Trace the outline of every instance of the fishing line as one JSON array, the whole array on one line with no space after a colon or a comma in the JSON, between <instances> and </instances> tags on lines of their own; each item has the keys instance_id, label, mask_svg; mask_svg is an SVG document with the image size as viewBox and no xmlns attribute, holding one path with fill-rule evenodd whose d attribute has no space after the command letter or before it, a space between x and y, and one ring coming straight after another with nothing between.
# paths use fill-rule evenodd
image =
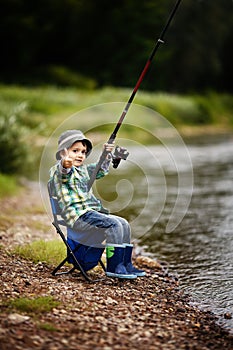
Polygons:
<instances>
[{"instance_id":1,"label":"fishing line","mask_svg":"<svg viewBox=\"0 0 233 350\"><path fill-rule=\"evenodd\" d=\"M149 57L140 75L131 95L114 129L107 142L108 144L112 144L113 143L129 109L140 86L146 74L157 51L161 44L164 44L164 37L167 30L182 0L178 0L174 6L162 31L159 38L156 43L156 44ZM94 170L90 178L90 180L88 184L88 191L91 188L96 178L96 176L101 167L102 164L106 157L108 153L105 149L104 149Z\"/></svg>"}]
</instances>

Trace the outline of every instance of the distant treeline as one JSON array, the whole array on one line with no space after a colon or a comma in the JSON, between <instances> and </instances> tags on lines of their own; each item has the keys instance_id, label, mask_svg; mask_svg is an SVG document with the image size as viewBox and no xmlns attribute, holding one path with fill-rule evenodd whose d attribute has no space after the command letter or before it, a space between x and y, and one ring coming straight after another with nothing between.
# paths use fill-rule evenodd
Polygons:
<instances>
[{"instance_id":1,"label":"distant treeline","mask_svg":"<svg viewBox=\"0 0 233 350\"><path fill-rule=\"evenodd\" d=\"M133 87L153 48L165 24L169 14L176 0L17 0L1 0L0 23L0 40L1 44L0 67L0 81L6 83L49 84L71 85L90 88L109 85L125 87ZM161 46L143 83L143 89L162 90L173 92L190 92L211 90L232 92L233 2L229 0L183 0L165 38L165 45Z\"/></svg>"}]
</instances>

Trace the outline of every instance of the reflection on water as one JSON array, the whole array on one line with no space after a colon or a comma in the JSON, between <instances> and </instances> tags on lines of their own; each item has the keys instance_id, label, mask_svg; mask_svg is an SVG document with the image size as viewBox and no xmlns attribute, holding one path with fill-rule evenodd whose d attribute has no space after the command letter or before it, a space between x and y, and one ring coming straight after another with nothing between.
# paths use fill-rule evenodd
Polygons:
<instances>
[{"instance_id":1,"label":"reflection on water","mask_svg":"<svg viewBox=\"0 0 233 350\"><path fill-rule=\"evenodd\" d=\"M147 251L154 255L157 259L165 260L169 263L170 269L177 272L180 278L182 288L194 297L195 301L205 309L213 311L220 316L219 322L229 329L233 331L233 319L229 320L224 319L224 313L229 312L233 315L233 241L232 237L233 229L233 217L232 213L233 203L233 188L232 184L233 174L233 139L224 142L198 145L190 145L188 149L192 160L194 175L194 183L192 199L187 212L182 221L174 231L166 234L165 229L177 197L177 172L174 168L174 164L170 167L165 154L162 148L151 147L151 152L160 152L160 166L164 171L156 171L156 167L145 173L153 178L154 191L153 195L154 209L144 213L137 222L138 230L144 233L146 225L149 229L147 233L137 237L142 245L146 246ZM121 176L134 181L135 193L130 203L120 213L131 220L138 215L148 196L147 182L143 181L142 174L123 168ZM160 192L162 187L164 190L164 175L166 179L166 200L161 207L159 202L165 198ZM190 172L184 164L180 164L178 172L182 171L184 180L186 173L188 177ZM190 189L185 187L185 180L182 187L183 198L190 195ZM107 180L113 182L117 180L116 174ZM156 217L156 209L162 209L161 215ZM150 168L150 164L145 162L144 166ZM177 158L182 163L182 154ZM155 215L156 222L152 221ZM127 191L123 190L125 194L127 197Z\"/></svg>"}]
</instances>

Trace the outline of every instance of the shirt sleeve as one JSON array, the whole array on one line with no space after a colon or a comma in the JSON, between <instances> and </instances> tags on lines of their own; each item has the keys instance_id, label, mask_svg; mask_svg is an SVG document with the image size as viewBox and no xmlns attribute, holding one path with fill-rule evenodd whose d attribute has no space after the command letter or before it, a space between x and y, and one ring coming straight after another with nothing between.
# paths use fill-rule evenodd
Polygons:
<instances>
[{"instance_id":1,"label":"shirt sleeve","mask_svg":"<svg viewBox=\"0 0 233 350\"><path fill-rule=\"evenodd\" d=\"M102 169L106 175L109 171L110 163L112 159L112 154L110 153L109 152L106 158L102 164L100 169Z\"/></svg>"},{"instance_id":2,"label":"shirt sleeve","mask_svg":"<svg viewBox=\"0 0 233 350\"><path fill-rule=\"evenodd\" d=\"M99 170L96 176L96 180L97 179L101 178L108 174L109 170L110 164L112 157L111 153L109 154L108 154L106 158L103 162L100 169ZM90 178L93 171L94 171L97 165L97 163L92 163L87 165L87 168Z\"/></svg>"}]
</instances>

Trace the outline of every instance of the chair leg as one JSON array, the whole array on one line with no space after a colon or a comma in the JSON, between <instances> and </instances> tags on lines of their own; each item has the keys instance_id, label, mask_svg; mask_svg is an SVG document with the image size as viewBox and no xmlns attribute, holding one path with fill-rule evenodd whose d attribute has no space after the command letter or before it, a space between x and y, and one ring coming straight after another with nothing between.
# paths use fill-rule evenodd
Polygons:
<instances>
[{"instance_id":1,"label":"chair leg","mask_svg":"<svg viewBox=\"0 0 233 350\"><path fill-rule=\"evenodd\" d=\"M101 266L104 272L106 271L105 265L104 264L102 260L100 258L99 263Z\"/></svg>"},{"instance_id":2,"label":"chair leg","mask_svg":"<svg viewBox=\"0 0 233 350\"><path fill-rule=\"evenodd\" d=\"M68 256L52 271L52 275L55 276L70 274L76 270L80 271L83 276L88 282L93 283L98 281L103 280L103 278L97 279L91 279L88 275L84 270L74 255L71 252L72 257L74 258L73 267L70 269L66 271L58 272L63 265L67 262L68 262ZM104 265L100 259L100 263L103 269L105 270L105 269Z\"/></svg>"},{"instance_id":3,"label":"chair leg","mask_svg":"<svg viewBox=\"0 0 233 350\"><path fill-rule=\"evenodd\" d=\"M91 279L81 266L77 260L75 263L74 263L72 268L66 271L58 272L63 265L68 261L68 259L67 257L52 271L52 275L55 276L64 275L69 274L77 270L82 274L86 281L93 283L101 281L105 279L105 277L103 278L95 279ZM104 263L103 264L102 260L99 260L99 262L104 272L105 271L106 271Z\"/></svg>"},{"instance_id":4,"label":"chair leg","mask_svg":"<svg viewBox=\"0 0 233 350\"><path fill-rule=\"evenodd\" d=\"M75 271L76 269L79 270L86 280L90 282L91 280L84 270L83 269L75 257L75 260L72 268L66 271L58 272L65 263L68 262L68 256L52 271L52 275L54 276L58 276L61 275L69 274Z\"/></svg>"},{"instance_id":5,"label":"chair leg","mask_svg":"<svg viewBox=\"0 0 233 350\"><path fill-rule=\"evenodd\" d=\"M52 271L52 275L55 276L66 274L68 274L72 272L77 268L73 267L70 270L66 271L58 272L63 265L68 261L68 258L67 257Z\"/></svg>"},{"instance_id":6,"label":"chair leg","mask_svg":"<svg viewBox=\"0 0 233 350\"><path fill-rule=\"evenodd\" d=\"M68 274L72 272L77 269L79 271L80 271L83 276L88 282L92 283L103 280L103 278L92 280L84 270L78 261L74 253L76 251L79 249L79 245L73 252L65 237L58 224L54 221L53 224L55 227L57 232L60 236L65 244L67 248L67 257L52 271L52 275L55 276L59 275ZM68 262L68 258L71 256L73 259L73 267L68 271L62 272L58 272L61 267L67 262ZM103 263L100 258L100 264L104 271L105 271L105 267Z\"/></svg>"}]
</instances>

